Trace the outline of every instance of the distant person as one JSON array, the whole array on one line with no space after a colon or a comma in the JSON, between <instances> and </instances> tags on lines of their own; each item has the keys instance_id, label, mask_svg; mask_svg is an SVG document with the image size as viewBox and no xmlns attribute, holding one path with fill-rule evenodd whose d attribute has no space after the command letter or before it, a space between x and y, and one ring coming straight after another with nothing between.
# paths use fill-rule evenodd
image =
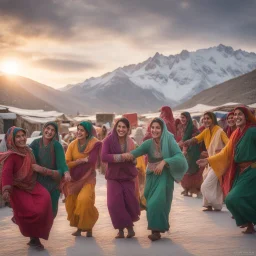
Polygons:
<instances>
[{"instance_id":1,"label":"distant person","mask_svg":"<svg viewBox=\"0 0 256 256\"><path fill-rule=\"evenodd\" d=\"M229 112L226 118L227 124L226 133L228 137L229 138L230 138L232 134L236 129L237 128L236 125L234 118L234 112L230 112L230 114Z\"/></svg>"},{"instance_id":2,"label":"distant person","mask_svg":"<svg viewBox=\"0 0 256 256\"><path fill-rule=\"evenodd\" d=\"M256 173L256 119L247 107L237 107L234 111L234 117L237 128L232 134L229 142L220 153L206 159L202 159L197 162L201 167L210 164L216 176L221 180L222 178L224 195L227 195L225 201L228 209L235 219L237 226L247 229L242 233L251 234L255 233L254 225L256 221Z\"/></svg>"},{"instance_id":3,"label":"distant person","mask_svg":"<svg viewBox=\"0 0 256 256\"><path fill-rule=\"evenodd\" d=\"M217 119L213 112L206 112L204 115L204 124L206 129L198 135L184 142L184 146L189 146L200 143L200 142L204 141L209 157L213 156L221 150L228 142L228 138L226 134L222 129L222 128L218 126ZM220 211L223 206L223 194L220 183L212 168L208 165L205 169L203 173L203 177L204 181L201 187L201 191L203 195L203 207L205 207L204 211L213 211L211 210Z\"/></svg>"},{"instance_id":4,"label":"distant person","mask_svg":"<svg viewBox=\"0 0 256 256\"><path fill-rule=\"evenodd\" d=\"M47 240L53 223L53 215L50 195L46 189L41 184L36 181L36 172L34 172L32 167L35 162L34 156L30 148L26 144L27 139L25 130L21 128L13 126L7 131L6 138L6 143L8 151L0 154L0 164L2 165L0 169L0 188L2 192L3 201L10 202L14 215L13 220L18 226L23 236L30 237L28 245L40 250L44 249L44 247L41 243L40 238Z\"/></svg>"},{"instance_id":5,"label":"distant person","mask_svg":"<svg viewBox=\"0 0 256 256\"><path fill-rule=\"evenodd\" d=\"M182 186L184 190L181 195L188 196L192 196L193 193L199 197L201 194L200 190L203 179L202 176L203 168L199 168L196 162L200 157L200 148L199 144L190 145L189 147L186 147L183 142L192 138L196 136L200 133L196 126L193 123L191 116L189 112L183 112L180 116L180 124L177 128L177 134L179 133L181 138L178 142L178 144L182 150L186 158L189 167L181 182L181 186Z\"/></svg>"}]
</instances>

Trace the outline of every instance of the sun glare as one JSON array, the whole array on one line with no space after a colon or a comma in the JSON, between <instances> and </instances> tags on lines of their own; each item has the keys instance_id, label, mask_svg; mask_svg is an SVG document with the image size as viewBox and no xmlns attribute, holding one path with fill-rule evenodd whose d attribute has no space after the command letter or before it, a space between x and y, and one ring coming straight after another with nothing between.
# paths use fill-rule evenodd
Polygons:
<instances>
[{"instance_id":1,"label":"sun glare","mask_svg":"<svg viewBox=\"0 0 256 256\"><path fill-rule=\"evenodd\" d=\"M11 61L7 61L2 64L2 68L1 69L4 73L11 74L17 74L18 70L18 65L16 61L14 60L9 60Z\"/></svg>"}]
</instances>

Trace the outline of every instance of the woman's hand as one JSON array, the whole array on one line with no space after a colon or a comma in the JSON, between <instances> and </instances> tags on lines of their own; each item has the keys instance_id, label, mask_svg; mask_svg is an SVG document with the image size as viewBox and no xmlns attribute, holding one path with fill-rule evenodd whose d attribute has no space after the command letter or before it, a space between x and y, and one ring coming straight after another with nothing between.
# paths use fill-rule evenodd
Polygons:
<instances>
[{"instance_id":1,"label":"woman's hand","mask_svg":"<svg viewBox=\"0 0 256 256\"><path fill-rule=\"evenodd\" d=\"M81 158L76 160L75 163L76 161L77 165L85 163L89 162L88 161L88 157L84 157L86 158Z\"/></svg>"},{"instance_id":2,"label":"woman's hand","mask_svg":"<svg viewBox=\"0 0 256 256\"><path fill-rule=\"evenodd\" d=\"M178 144L181 149L184 145L184 142L182 141L181 140Z\"/></svg>"},{"instance_id":3,"label":"woman's hand","mask_svg":"<svg viewBox=\"0 0 256 256\"><path fill-rule=\"evenodd\" d=\"M166 164L166 163L163 159L156 167L155 171L154 169L154 174L157 175L161 175L163 169Z\"/></svg>"},{"instance_id":4,"label":"woman's hand","mask_svg":"<svg viewBox=\"0 0 256 256\"><path fill-rule=\"evenodd\" d=\"M10 202L10 191L6 190L3 192L2 199L6 202Z\"/></svg>"},{"instance_id":5,"label":"woman's hand","mask_svg":"<svg viewBox=\"0 0 256 256\"><path fill-rule=\"evenodd\" d=\"M132 154L130 153L124 153L121 155L123 160L126 161L132 161L134 158Z\"/></svg>"},{"instance_id":6,"label":"woman's hand","mask_svg":"<svg viewBox=\"0 0 256 256\"><path fill-rule=\"evenodd\" d=\"M44 167L41 166L37 164L32 164L32 168L35 172L40 173L42 173L44 168Z\"/></svg>"},{"instance_id":7,"label":"woman's hand","mask_svg":"<svg viewBox=\"0 0 256 256\"><path fill-rule=\"evenodd\" d=\"M71 177L69 172L65 172L64 177L65 182L67 182L71 181Z\"/></svg>"},{"instance_id":8,"label":"woman's hand","mask_svg":"<svg viewBox=\"0 0 256 256\"><path fill-rule=\"evenodd\" d=\"M209 163L207 158L203 159L200 159L195 162L201 167L204 167Z\"/></svg>"},{"instance_id":9,"label":"woman's hand","mask_svg":"<svg viewBox=\"0 0 256 256\"><path fill-rule=\"evenodd\" d=\"M208 152L206 151L202 151L201 154L202 157L205 158L209 157Z\"/></svg>"}]
</instances>

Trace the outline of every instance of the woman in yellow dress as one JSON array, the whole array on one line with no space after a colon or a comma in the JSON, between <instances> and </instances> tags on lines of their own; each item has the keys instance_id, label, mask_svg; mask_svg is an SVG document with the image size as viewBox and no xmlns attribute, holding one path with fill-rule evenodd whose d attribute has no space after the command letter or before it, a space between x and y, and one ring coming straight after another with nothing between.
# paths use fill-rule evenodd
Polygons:
<instances>
[{"instance_id":1,"label":"woman in yellow dress","mask_svg":"<svg viewBox=\"0 0 256 256\"><path fill-rule=\"evenodd\" d=\"M99 214L95 204L96 167L97 159L98 159L101 146L101 142L92 135L93 131L92 123L88 122L81 122L77 127L77 138L69 144L66 154L66 161L70 171L71 181L63 184L63 191L66 197L66 208L68 215L68 219L70 222L70 226L78 228L72 235L76 236L81 236L81 232L87 232L87 237L92 237L92 229L98 219Z\"/></svg>"}]
</instances>

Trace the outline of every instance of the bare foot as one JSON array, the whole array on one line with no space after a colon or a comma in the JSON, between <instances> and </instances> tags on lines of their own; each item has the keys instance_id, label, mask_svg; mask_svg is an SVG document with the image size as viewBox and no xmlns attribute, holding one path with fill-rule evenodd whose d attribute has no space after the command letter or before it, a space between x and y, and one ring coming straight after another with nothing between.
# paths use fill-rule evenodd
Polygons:
<instances>
[{"instance_id":1,"label":"bare foot","mask_svg":"<svg viewBox=\"0 0 256 256\"><path fill-rule=\"evenodd\" d=\"M210 206L208 207L207 207L201 211L212 211L212 207Z\"/></svg>"},{"instance_id":2,"label":"bare foot","mask_svg":"<svg viewBox=\"0 0 256 256\"><path fill-rule=\"evenodd\" d=\"M80 229L76 229L78 230L71 234L74 236L81 236L81 230Z\"/></svg>"},{"instance_id":3,"label":"bare foot","mask_svg":"<svg viewBox=\"0 0 256 256\"><path fill-rule=\"evenodd\" d=\"M248 223L247 229L241 233L248 234L254 234L256 232L252 223Z\"/></svg>"}]
</instances>

